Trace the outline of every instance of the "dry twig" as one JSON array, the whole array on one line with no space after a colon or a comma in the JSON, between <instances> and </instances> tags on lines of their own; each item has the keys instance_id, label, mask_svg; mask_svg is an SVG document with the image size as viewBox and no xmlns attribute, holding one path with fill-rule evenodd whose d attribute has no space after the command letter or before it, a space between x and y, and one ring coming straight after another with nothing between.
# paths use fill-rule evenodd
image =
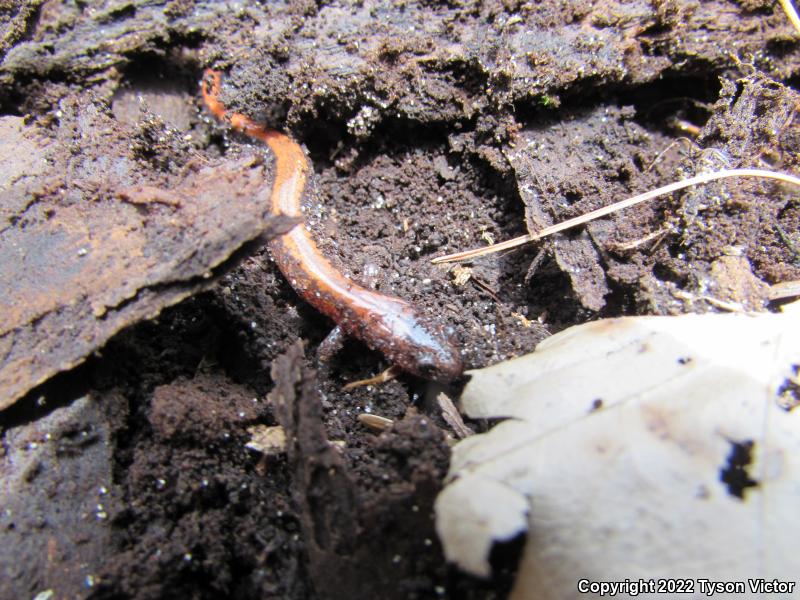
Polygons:
<instances>
[{"instance_id":1,"label":"dry twig","mask_svg":"<svg viewBox=\"0 0 800 600\"><path fill-rule=\"evenodd\" d=\"M780 0L780 3L789 20L792 24L797 32L800 33L800 18L798 14L791 1L792 0Z\"/></svg>"}]
</instances>

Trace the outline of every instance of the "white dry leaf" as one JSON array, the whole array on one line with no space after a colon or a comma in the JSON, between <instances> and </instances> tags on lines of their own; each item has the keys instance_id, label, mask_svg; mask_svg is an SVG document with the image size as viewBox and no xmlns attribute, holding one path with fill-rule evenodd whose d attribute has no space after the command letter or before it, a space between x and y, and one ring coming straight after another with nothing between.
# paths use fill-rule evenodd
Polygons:
<instances>
[{"instance_id":1,"label":"white dry leaf","mask_svg":"<svg viewBox=\"0 0 800 600\"><path fill-rule=\"evenodd\" d=\"M578 580L617 581L673 577L694 579L697 593L700 579L745 581L746 577L797 579L800 567L800 409L787 410L798 398L798 366L800 362L800 302L779 313L624 318L600 321L568 329L541 343L534 353L474 372L462 398L464 413L473 418L509 417L487 433L466 438L454 447L448 482L436 501L437 529L449 561L476 575L488 576L490 545L527 531L527 539L512 598L579 598Z\"/></svg>"}]
</instances>

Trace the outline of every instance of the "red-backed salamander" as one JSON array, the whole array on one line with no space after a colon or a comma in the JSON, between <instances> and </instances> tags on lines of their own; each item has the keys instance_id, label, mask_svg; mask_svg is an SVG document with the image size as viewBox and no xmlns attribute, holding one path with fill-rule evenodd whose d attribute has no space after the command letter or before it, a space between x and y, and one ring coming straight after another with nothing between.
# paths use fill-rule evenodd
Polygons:
<instances>
[{"instance_id":1,"label":"red-backed salamander","mask_svg":"<svg viewBox=\"0 0 800 600\"><path fill-rule=\"evenodd\" d=\"M335 268L318 249L304 223L300 223L288 233L270 241L269 247L276 264L297 293L318 310L334 320L343 333L361 339L371 348L383 353L390 362L405 371L427 379L450 382L462 376L463 368L460 352L441 327L423 316L405 301L359 286ZM229 122L233 128L268 145L275 157L275 172L270 201L271 213L303 218L301 203L306 190L311 167L301 146L284 134L266 127L239 113L229 113L218 98L221 86L221 73L207 69L202 84L202 95L206 106L217 119Z\"/></svg>"}]
</instances>

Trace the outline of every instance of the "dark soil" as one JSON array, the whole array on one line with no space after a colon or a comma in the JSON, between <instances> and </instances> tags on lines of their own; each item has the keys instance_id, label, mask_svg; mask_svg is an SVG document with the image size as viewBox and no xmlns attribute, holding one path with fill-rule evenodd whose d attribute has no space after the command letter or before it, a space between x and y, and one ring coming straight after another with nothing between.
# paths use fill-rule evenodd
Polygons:
<instances>
[{"instance_id":1,"label":"dark soil","mask_svg":"<svg viewBox=\"0 0 800 600\"><path fill-rule=\"evenodd\" d=\"M446 388L403 375L391 382L344 391L345 385L391 366L356 340L323 365L315 350L334 325L299 298L272 263L264 242L277 228L253 202L271 179L270 153L209 119L200 105L198 83L205 66L227 71L222 100L233 109L286 131L308 148L318 203L307 208L309 225L328 257L356 280L412 302L454 330L469 368L478 368L531 351L544 337L572 325L609 316L775 308L766 286L800 278L800 203L795 189L761 180L728 180L679 192L505 254L490 255L457 268L431 265L431 257L521 235L681 178L714 169L752 166L797 173L800 148L798 37L775 2L310 2L96 1L0 2L0 219L0 382L0 596L4 598L503 598L513 579L520 541L496 548L494 579L475 581L446 564L434 530L433 502L446 474L453 432L435 399L442 390L457 400L459 384ZM288 434L285 451L263 454L247 446L255 427L278 425ZM358 420L365 412L393 419L393 426L377 432Z\"/></svg>"}]
</instances>

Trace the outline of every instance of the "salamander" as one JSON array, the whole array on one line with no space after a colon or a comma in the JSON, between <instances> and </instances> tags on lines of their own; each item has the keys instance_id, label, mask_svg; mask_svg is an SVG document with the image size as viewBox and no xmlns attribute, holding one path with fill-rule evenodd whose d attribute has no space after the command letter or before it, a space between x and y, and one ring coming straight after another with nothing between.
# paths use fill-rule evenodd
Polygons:
<instances>
[{"instance_id":1,"label":"salamander","mask_svg":"<svg viewBox=\"0 0 800 600\"><path fill-rule=\"evenodd\" d=\"M418 311L408 302L358 285L334 267L323 255L315 243L305 223L301 222L289 232L269 242L269 248L276 264L295 291L307 302L336 322L340 332L364 341L369 347L382 353L390 362L406 372L428 379L451 383L463 373L462 359L458 348L440 325ZM218 98L221 86L221 73L208 68L203 77L201 89L204 102L209 111L219 120L230 123L232 128L266 144L275 157L275 173L269 201L271 213L303 218L302 202L310 176L310 164L301 146L288 136L258 123L239 113L230 113Z\"/></svg>"}]
</instances>

